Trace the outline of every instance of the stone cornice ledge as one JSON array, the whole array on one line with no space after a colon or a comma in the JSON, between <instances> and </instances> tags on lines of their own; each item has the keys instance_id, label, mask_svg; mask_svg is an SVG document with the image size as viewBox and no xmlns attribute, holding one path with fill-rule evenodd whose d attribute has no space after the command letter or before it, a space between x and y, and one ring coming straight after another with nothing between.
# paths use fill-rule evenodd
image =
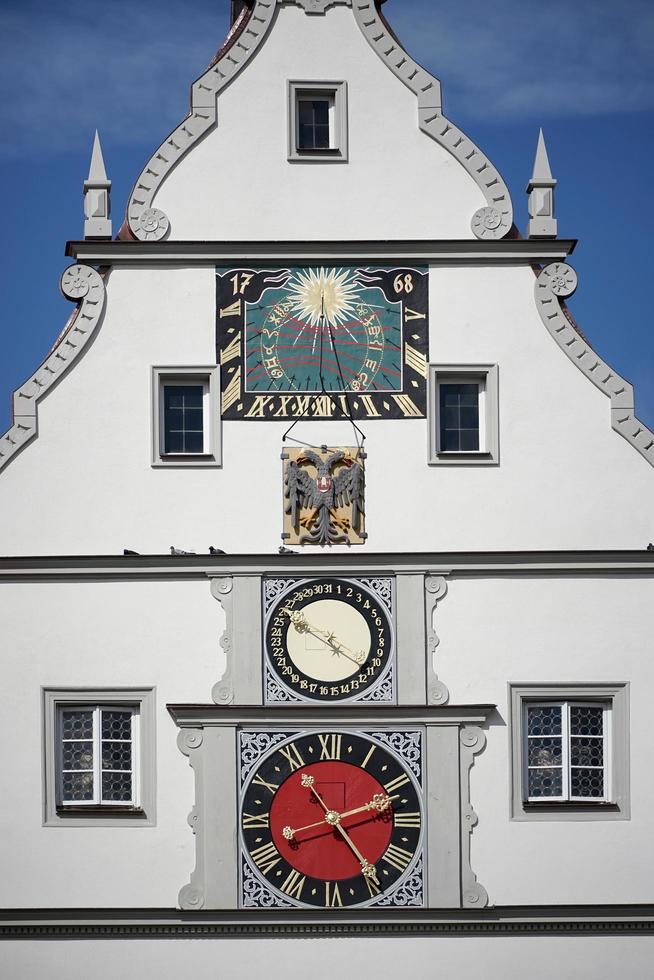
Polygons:
<instances>
[{"instance_id":1,"label":"stone cornice ledge","mask_svg":"<svg viewBox=\"0 0 654 980\"><path fill-rule=\"evenodd\" d=\"M402 553L375 553L354 556L348 553L282 555L242 554L216 556L202 555L172 556L168 554L128 556L0 556L0 580L35 580L97 578L191 578L202 579L232 575L274 574L305 575L345 569L351 574L377 574L382 570L391 574L420 574L440 576L473 577L499 575L614 575L618 573L652 575L654 571L654 551L565 551Z\"/></svg>"},{"instance_id":2,"label":"stone cornice ledge","mask_svg":"<svg viewBox=\"0 0 654 980\"><path fill-rule=\"evenodd\" d=\"M563 302L575 292L577 285L577 274L569 265L555 261L540 272L535 285L535 297L538 310L545 327L563 352L596 387L611 399L611 427L630 443L650 464L654 467L654 433L643 423L638 420L634 413L634 393L632 385L609 367L595 352L576 327Z\"/></svg>"},{"instance_id":3,"label":"stone cornice ledge","mask_svg":"<svg viewBox=\"0 0 654 980\"><path fill-rule=\"evenodd\" d=\"M322 262L349 261L362 263L368 260L398 263L410 261L459 262L475 262L538 264L562 261L575 250L576 239L545 240L507 239L496 241L480 241L472 239L439 240L259 241L176 241L153 242L75 240L67 242L65 255L86 263L109 265L113 264L160 261L169 262L202 263L290 261L299 260Z\"/></svg>"},{"instance_id":4,"label":"stone cornice ledge","mask_svg":"<svg viewBox=\"0 0 654 980\"><path fill-rule=\"evenodd\" d=\"M89 266L77 264L67 268L61 277L60 288L66 299L79 303L49 354L32 376L13 393L13 424L0 438L0 470L38 434L38 406L40 401L81 355L92 339L100 321L105 306L105 293L104 276Z\"/></svg>"},{"instance_id":5,"label":"stone cornice ledge","mask_svg":"<svg viewBox=\"0 0 654 980\"><path fill-rule=\"evenodd\" d=\"M300 938L308 936L422 935L527 934L650 934L654 932L654 905L563 905L559 906L497 906L484 909L434 909L341 911L338 915L294 910L248 910L197 912L184 912L174 909L11 909L0 912L0 939L50 939L128 938L155 939L176 937L195 938L242 936L258 937L281 936Z\"/></svg>"}]
</instances>

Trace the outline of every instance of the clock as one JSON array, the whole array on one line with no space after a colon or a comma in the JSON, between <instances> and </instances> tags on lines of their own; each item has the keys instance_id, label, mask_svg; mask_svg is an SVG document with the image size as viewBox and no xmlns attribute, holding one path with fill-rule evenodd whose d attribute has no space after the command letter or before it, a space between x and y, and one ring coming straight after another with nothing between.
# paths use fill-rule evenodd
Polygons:
<instances>
[{"instance_id":1,"label":"clock","mask_svg":"<svg viewBox=\"0 0 654 980\"><path fill-rule=\"evenodd\" d=\"M382 418L425 417L428 352L428 271L426 267L292 266L274 269L237 268L217 270L217 356L221 369L221 406L223 419L259 420L301 418Z\"/></svg>"},{"instance_id":2,"label":"clock","mask_svg":"<svg viewBox=\"0 0 654 980\"><path fill-rule=\"evenodd\" d=\"M390 703L394 701L394 658L393 579L389 577L365 578L343 578L324 576L301 579L266 578L263 583L264 625L265 703L297 701L331 703L360 700Z\"/></svg>"},{"instance_id":3,"label":"clock","mask_svg":"<svg viewBox=\"0 0 654 980\"><path fill-rule=\"evenodd\" d=\"M423 905L423 858L422 730L408 731L382 730L373 732L323 728L293 732L239 731L239 748L241 779L240 807L241 905L247 907L286 907L343 908L379 905L390 906Z\"/></svg>"}]
</instances>

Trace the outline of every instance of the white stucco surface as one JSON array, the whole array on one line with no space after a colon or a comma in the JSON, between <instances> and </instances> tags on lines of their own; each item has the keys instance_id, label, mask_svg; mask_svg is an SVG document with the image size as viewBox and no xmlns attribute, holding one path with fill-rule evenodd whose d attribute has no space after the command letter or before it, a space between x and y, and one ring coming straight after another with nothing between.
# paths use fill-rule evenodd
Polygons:
<instances>
[{"instance_id":1,"label":"white stucco surface","mask_svg":"<svg viewBox=\"0 0 654 980\"><path fill-rule=\"evenodd\" d=\"M223 422L223 467L152 469L152 366L182 367L215 363L215 268L154 265L147 268L117 268L107 280L107 309L95 339L79 361L39 405L39 436L11 461L0 475L0 554L120 554L125 546L143 553L166 553L171 545L206 553L210 544L232 553L275 552L280 542L282 505L280 452L289 421ZM367 544L360 551L563 549L642 549L652 538L654 469L610 427L610 400L579 372L546 331L533 303L534 274L528 267L432 267L430 361L437 364L499 364L499 466L428 466L428 420L362 421L367 453ZM313 445L353 443L349 425L321 420L296 425L293 436Z\"/></svg>"},{"instance_id":2,"label":"white stucco surface","mask_svg":"<svg viewBox=\"0 0 654 980\"><path fill-rule=\"evenodd\" d=\"M117 974L153 973L162 980L176 980L180 976L193 976L195 980L259 980L264 975L272 980L309 974L315 980L376 975L388 979L400 973L419 980L456 976L460 980L524 980L549 980L556 976L569 980L596 980L619 976L624 980L643 980L650 975L653 946L652 937L598 936L456 937L396 939L351 939L233 940L93 941L21 942L7 943L2 950L8 975L17 980L35 980L46 975L64 975L70 980L85 980L90 975L99 980L113 980Z\"/></svg>"},{"instance_id":3,"label":"white stucco surface","mask_svg":"<svg viewBox=\"0 0 654 980\"><path fill-rule=\"evenodd\" d=\"M470 221L475 211L487 203L474 181L447 150L419 131L417 98L376 56L359 30L350 9L336 6L326 17L309 17L299 8L292 6L279 9L272 31L250 62L218 98L218 124L180 162L163 184L152 203L168 215L173 240L272 240L424 238L473 238ZM346 81L348 86L349 162L288 161L288 82Z\"/></svg>"}]
</instances>

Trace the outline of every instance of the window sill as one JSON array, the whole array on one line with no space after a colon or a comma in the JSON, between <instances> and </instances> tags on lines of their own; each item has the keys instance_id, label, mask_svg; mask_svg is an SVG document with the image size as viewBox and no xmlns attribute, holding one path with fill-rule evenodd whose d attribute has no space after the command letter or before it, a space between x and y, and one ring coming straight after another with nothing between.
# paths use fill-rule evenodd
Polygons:
<instances>
[{"instance_id":1,"label":"window sill","mask_svg":"<svg viewBox=\"0 0 654 980\"><path fill-rule=\"evenodd\" d=\"M317 161L342 162L347 162L347 157L340 148L309 149L303 149L295 148L288 158L289 162L308 161L314 162Z\"/></svg>"},{"instance_id":2,"label":"window sill","mask_svg":"<svg viewBox=\"0 0 654 980\"><path fill-rule=\"evenodd\" d=\"M198 454L185 453L181 454L160 454L157 458L152 461L151 466L155 468L193 467L220 467L220 462L213 453L202 453Z\"/></svg>"},{"instance_id":3,"label":"window sill","mask_svg":"<svg viewBox=\"0 0 654 980\"><path fill-rule=\"evenodd\" d=\"M108 804L78 805L73 804L71 805L61 805L56 807L56 813L58 817L74 816L92 816L96 815L100 816L123 817L146 817L145 811L140 806L124 806Z\"/></svg>"},{"instance_id":4,"label":"window sill","mask_svg":"<svg viewBox=\"0 0 654 980\"><path fill-rule=\"evenodd\" d=\"M583 801L577 800L569 801L557 800L555 801L524 801L522 804L524 810L529 811L557 811L566 812L572 810L583 811L587 810L618 811L620 807L615 803L604 801Z\"/></svg>"},{"instance_id":5,"label":"window sill","mask_svg":"<svg viewBox=\"0 0 654 980\"><path fill-rule=\"evenodd\" d=\"M436 453L429 458L428 463L433 466L462 465L499 465L499 460L493 452L487 451L436 451Z\"/></svg>"}]
</instances>

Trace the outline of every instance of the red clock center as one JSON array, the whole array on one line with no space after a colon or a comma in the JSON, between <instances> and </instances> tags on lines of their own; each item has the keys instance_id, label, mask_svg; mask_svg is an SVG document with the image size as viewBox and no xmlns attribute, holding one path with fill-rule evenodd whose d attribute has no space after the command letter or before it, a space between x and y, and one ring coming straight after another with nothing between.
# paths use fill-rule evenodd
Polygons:
<instances>
[{"instance_id":1,"label":"red clock center","mask_svg":"<svg viewBox=\"0 0 654 980\"><path fill-rule=\"evenodd\" d=\"M313 763L295 772L281 785L274 798L270 812L270 827L273 840L279 853L300 873L319 879L337 881L361 874L361 864L354 847L369 864L376 864L388 847L393 827L392 805L381 812L376 808L364 809L377 796L387 796L384 787L366 771L352 764L334 761ZM314 777L313 789L303 783L303 776ZM336 824L344 829L351 843L346 840Z\"/></svg>"}]
</instances>

